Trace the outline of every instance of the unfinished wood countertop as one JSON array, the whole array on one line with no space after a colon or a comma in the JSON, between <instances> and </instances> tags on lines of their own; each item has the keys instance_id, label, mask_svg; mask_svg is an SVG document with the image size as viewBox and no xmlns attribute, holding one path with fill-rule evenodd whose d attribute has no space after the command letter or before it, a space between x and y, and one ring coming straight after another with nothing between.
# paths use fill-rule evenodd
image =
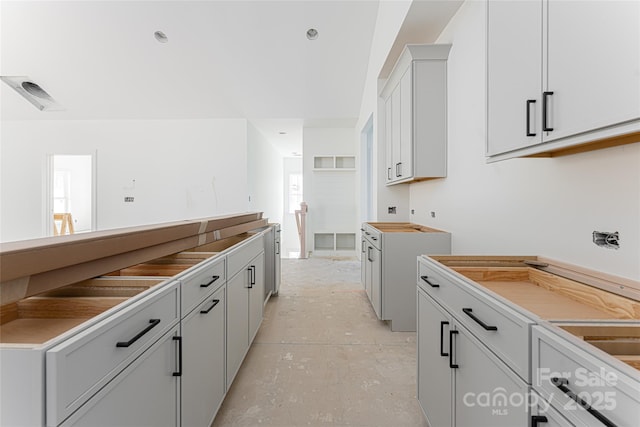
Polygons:
<instances>
[{"instance_id":1,"label":"unfinished wood countertop","mask_svg":"<svg viewBox=\"0 0 640 427\"><path fill-rule=\"evenodd\" d=\"M373 227L382 232L389 233L387 232L404 233L416 233L439 232L444 232L441 230L435 229L421 225L408 222L368 222L367 224Z\"/></svg>"}]
</instances>

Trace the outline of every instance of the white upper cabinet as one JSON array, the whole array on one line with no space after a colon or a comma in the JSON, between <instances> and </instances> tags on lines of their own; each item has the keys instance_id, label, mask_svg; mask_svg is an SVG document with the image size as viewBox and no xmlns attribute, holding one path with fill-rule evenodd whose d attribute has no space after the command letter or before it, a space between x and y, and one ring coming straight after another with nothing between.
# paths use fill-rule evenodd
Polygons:
<instances>
[{"instance_id":1,"label":"white upper cabinet","mask_svg":"<svg viewBox=\"0 0 640 427\"><path fill-rule=\"evenodd\" d=\"M560 154L603 147L640 140L620 137L640 131L640 3L633 1L591 1L585 2L558 0L507 1L490 0L488 4L487 47L487 154L491 161L539 154Z\"/></svg>"},{"instance_id":2,"label":"white upper cabinet","mask_svg":"<svg viewBox=\"0 0 640 427\"><path fill-rule=\"evenodd\" d=\"M487 93L488 105L488 139L487 154L492 155L542 143L542 133L535 124L540 120L542 84L542 70L540 64L542 56L542 3L538 0L517 2L513 1L489 1L488 6L488 89Z\"/></svg>"},{"instance_id":3,"label":"white upper cabinet","mask_svg":"<svg viewBox=\"0 0 640 427\"><path fill-rule=\"evenodd\" d=\"M384 142L386 149L385 173L387 185L432 178L446 177L447 128L446 79L446 63L451 45L407 45L400 56L380 93L384 106L382 123L384 127Z\"/></svg>"}]
</instances>

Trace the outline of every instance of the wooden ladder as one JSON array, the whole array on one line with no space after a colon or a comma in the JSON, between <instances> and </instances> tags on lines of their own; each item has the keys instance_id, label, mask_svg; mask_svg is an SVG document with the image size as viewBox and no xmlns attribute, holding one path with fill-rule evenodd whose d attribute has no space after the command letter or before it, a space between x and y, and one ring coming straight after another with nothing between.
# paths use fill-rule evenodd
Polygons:
<instances>
[{"instance_id":1,"label":"wooden ladder","mask_svg":"<svg viewBox=\"0 0 640 427\"><path fill-rule=\"evenodd\" d=\"M74 234L74 228L71 213L54 213L53 218L54 216L53 227L55 236L69 234ZM60 223L60 228L58 228L57 224L58 220Z\"/></svg>"}]
</instances>

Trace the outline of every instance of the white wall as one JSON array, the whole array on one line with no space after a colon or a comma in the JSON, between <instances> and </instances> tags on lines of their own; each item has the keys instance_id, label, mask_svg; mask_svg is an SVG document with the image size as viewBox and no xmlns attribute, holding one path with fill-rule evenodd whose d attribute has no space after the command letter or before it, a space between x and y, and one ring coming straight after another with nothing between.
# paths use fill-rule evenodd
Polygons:
<instances>
[{"instance_id":1,"label":"white wall","mask_svg":"<svg viewBox=\"0 0 640 427\"><path fill-rule=\"evenodd\" d=\"M97 151L97 190L98 228L103 229L248 211L247 164L247 122L243 119L219 120L66 121L3 121L1 133L1 174L0 239L4 241L41 237L43 233L43 178L46 154L70 154ZM134 196L134 203L124 203L124 196Z\"/></svg>"},{"instance_id":2,"label":"white wall","mask_svg":"<svg viewBox=\"0 0 640 427\"><path fill-rule=\"evenodd\" d=\"M247 127L248 163L248 182L250 199L249 206L249 211L262 211L271 223L282 223L283 205L283 156L263 135L254 125L249 122Z\"/></svg>"},{"instance_id":3,"label":"white wall","mask_svg":"<svg viewBox=\"0 0 640 427\"><path fill-rule=\"evenodd\" d=\"M333 155L355 155L357 141L359 137L354 128L303 128L303 176L304 198L310 208L307 217L307 250L313 250L314 244L313 233L355 233L358 215L356 209L359 199L356 195L356 171L313 171L314 165L314 156Z\"/></svg>"},{"instance_id":4,"label":"white wall","mask_svg":"<svg viewBox=\"0 0 640 427\"><path fill-rule=\"evenodd\" d=\"M453 252L457 254L526 254L541 255L608 273L639 280L640 274L640 143L552 159L514 159L487 165L484 156L485 134L485 2L471 1L464 4L437 42L453 44L448 64L448 178L410 185L410 207L417 211L411 219L415 222L450 231L452 235ZM601 249L591 242L591 233L595 230L620 232L620 250ZM437 212L435 218L430 218L429 211Z\"/></svg>"},{"instance_id":5,"label":"white wall","mask_svg":"<svg viewBox=\"0 0 640 427\"><path fill-rule=\"evenodd\" d=\"M382 129L378 124L380 115L378 111L383 111L383 106L378 107L378 88L380 84L378 77L408 12L412 1L381 1L379 5L377 21L370 54L368 70L359 117L356 126L358 137L364 128L369 117L373 114L374 152L374 165L384 165L385 147L379 142L383 140ZM409 205L409 190L406 185L386 187L384 176L379 166L374 172L374 216L376 221L409 221L408 213ZM388 214L388 206L397 206L396 214ZM357 190L361 187L360 180L358 176ZM360 159L360 145L357 150ZM361 216L358 212L357 219Z\"/></svg>"}]
</instances>

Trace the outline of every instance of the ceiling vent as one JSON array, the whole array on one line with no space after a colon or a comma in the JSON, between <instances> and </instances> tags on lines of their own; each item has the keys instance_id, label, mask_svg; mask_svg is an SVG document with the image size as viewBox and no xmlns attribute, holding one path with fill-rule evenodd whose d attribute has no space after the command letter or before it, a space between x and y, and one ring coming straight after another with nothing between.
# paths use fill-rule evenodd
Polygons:
<instances>
[{"instance_id":1,"label":"ceiling vent","mask_svg":"<svg viewBox=\"0 0 640 427\"><path fill-rule=\"evenodd\" d=\"M6 83L28 101L41 111L60 111L65 109L59 104L40 86L32 81L29 77L23 76L0 76L0 79Z\"/></svg>"}]
</instances>

